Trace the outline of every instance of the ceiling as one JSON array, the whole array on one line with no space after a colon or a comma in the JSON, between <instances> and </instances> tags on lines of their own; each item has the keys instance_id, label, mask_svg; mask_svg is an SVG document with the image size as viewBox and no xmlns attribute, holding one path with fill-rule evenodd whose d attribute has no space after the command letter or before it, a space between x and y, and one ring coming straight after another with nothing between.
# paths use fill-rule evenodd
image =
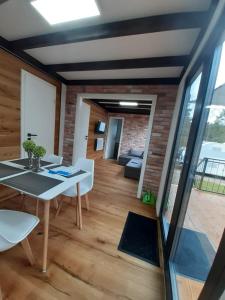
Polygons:
<instances>
[{"instance_id":1,"label":"ceiling","mask_svg":"<svg viewBox=\"0 0 225 300\"><path fill-rule=\"evenodd\" d=\"M97 0L102 16L50 26L30 4L30 0L6 0L0 2L0 47L9 51L31 64L36 66L67 84L108 83L118 83L124 79L139 83L149 82L153 79L155 83L178 83L182 74L190 61L193 49L197 44L208 24L217 1L203 0L120 0Z\"/></svg>"},{"instance_id":2,"label":"ceiling","mask_svg":"<svg viewBox=\"0 0 225 300\"><path fill-rule=\"evenodd\" d=\"M138 106L121 106L119 103L121 100L115 99L94 99L90 100L97 104L103 108L107 111L113 113L124 113L135 114L146 115L150 115L151 105L152 105L152 101L142 100L138 100L126 101L127 102L137 102L138 104ZM126 100L122 100L123 101L124 101Z\"/></svg>"}]
</instances>

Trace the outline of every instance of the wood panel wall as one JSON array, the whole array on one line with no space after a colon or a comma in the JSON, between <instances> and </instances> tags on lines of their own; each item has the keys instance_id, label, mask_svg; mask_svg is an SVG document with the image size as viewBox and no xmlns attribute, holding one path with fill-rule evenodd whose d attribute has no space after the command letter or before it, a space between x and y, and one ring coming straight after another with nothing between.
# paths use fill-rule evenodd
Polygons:
<instances>
[{"instance_id":1,"label":"wood panel wall","mask_svg":"<svg viewBox=\"0 0 225 300\"><path fill-rule=\"evenodd\" d=\"M96 160L101 159L102 159L104 154L104 150L102 151L95 151L95 139L99 137L103 137L106 143L106 134L96 134L95 131L95 127L97 122L100 121L104 121L107 125L108 115L107 111L92 101L88 100L85 100L85 104L86 103L91 106L90 107L90 113L89 128L88 139L87 154L87 158Z\"/></svg>"},{"instance_id":2,"label":"wood panel wall","mask_svg":"<svg viewBox=\"0 0 225 300\"><path fill-rule=\"evenodd\" d=\"M57 89L56 106L55 141L55 153L58 153L59 138L60 118L61 87L61 83L27 64L3 50L0 50L0 160L7 160L17 158L20 156L20 105L21 83L21 70L23 69L56 86ZM0 186L0 201L12 195L12 190Z\"/></svg>"}]
</instances>

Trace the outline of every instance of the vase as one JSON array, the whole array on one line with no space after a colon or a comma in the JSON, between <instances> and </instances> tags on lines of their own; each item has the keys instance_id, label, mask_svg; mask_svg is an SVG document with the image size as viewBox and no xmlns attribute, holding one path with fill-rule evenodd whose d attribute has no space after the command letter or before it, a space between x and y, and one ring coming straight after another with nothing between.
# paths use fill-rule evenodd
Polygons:
<instances>
[{"instance_id":1,"label":"vase","mask_svg":"<svg viewBox=\"0 0 225 300\"><path fill-rule=\"evenodd\" d=\"M41 158L39 157L34 157L33 160L33 171L36 172L40 172L42 170L41 167Z\"/></svg>"},{"instance_id":2,"label":"vase","mask_svg":"<svg viewBox=\"0 0 225 300\"><path fill-rule=\"evenodd\" d=\"M32 152L30 151L27 152L28 158L28 163L26 167L24 168L27 169L32 169L33 165L32 164Z\"/></svg>"}]
</instances>

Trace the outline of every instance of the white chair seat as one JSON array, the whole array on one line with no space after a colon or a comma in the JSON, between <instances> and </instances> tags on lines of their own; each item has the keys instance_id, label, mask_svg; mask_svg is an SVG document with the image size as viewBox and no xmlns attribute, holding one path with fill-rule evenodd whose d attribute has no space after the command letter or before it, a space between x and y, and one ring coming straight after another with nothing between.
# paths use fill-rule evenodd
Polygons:
<instances>
[{"instance_id":1,"label":"white chair seat","mask_svg":"<svg viewBox=\"0 0 225 300\"><path fill-rule=\"evenodd\" d=\"M62 164L63 158L62 156L59 156L52 154L45 156L44 159L45 160L52 163L57 164Z\"/></svg>"},{"instance_id":2,"label":"white chair seat","mask_svg":"<svg viewBox=\"0 0 225 300\"><path fill-rule=\"evenodd\" d=\"M6 243L10 243L14 245L24 240L37 225L39 222L39 218L30 214L18 211L4 210L0 210L0 238L1 236L0 245L0 251L4 251L1 249L1 245L5 239Z\"/></svg>"},{"instance_id":3,"label":"white chair seat","mask_svg":"<svg viewBox=\"0 0 225 300\"><path fill-rule=\"evenodd\" d=\"M63 193L64 196L71 197L76 197L77 195L77 187L75 186L76 187L72 187L68 189L64 192ZM82 196L86 194L90 191L90 186L87 184L81 182L80 185L80 195Z\"/></svg>"}]
</instances>

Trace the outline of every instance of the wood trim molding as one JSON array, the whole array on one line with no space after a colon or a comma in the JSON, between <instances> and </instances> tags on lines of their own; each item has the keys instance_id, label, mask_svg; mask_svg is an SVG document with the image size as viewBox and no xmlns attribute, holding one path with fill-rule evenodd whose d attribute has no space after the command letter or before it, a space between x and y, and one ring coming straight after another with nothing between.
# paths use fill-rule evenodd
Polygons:
<instances>
[{"instance_id":1,"label":"wood trim molding","mask_svg":"<svg viewBox=\"0 0 225 300\"><path fill-rule=\"evenodd\" d=\"M46 34L26 38L15 40L11 42L12 46L18 49L28 49L44 47L56 45L80 42L101 39L132 35L149 33L173 30L195 28L202 28L208 20L208 12L186 12L184 13L178 13L163 15L153 16L122 21L85 27L81 28Z\"/></svg>"},{"instance_id":2,"label":"wood trim molding","mask_svg":"<svg viewBox=\"0 0 225 300\"><path fill-rule=\"evenodd\" d=\"M51 72L58 72L79 71L102 70L125 69L148 68L167 67L182 66L186 67L191 59L187 54L182 56L155 57L131 59L116 60L102 61L86 62L74 63L56 64L46 65L47 69Z\"/></svg>"},{"instance_id":3,"label":"wood trim molding","mask_svg":"<svg viewBox=\"0 0 225 300\"><path fill-rule=\"evenodd\" d=\"M67 80L66 84L69 85L178 85L180 82L180 78L176 77L177 78L150 78L130 79L107 79L87 80Z\"/></svg>"}]
</instances>

